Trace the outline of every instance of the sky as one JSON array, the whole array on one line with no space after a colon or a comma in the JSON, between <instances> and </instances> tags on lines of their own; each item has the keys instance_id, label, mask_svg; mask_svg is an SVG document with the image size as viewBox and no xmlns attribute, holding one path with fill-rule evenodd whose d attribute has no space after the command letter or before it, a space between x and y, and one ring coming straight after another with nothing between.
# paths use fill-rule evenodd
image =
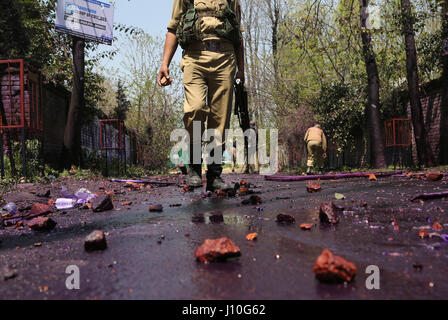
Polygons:
<instances>
[{"instance_id":1,"label":"sky","mask_svg":"<svg viewBox=\"0 0 448 320\"><path fill-rule=\"evenodd\" d=\"M160 36L164 38L166 33L166 27L170 21L172 10L173 0L115 0L114 20L114 24L123 24L137 27L142 29L147 33L154 37ZM116 57L111 61L103 61L103 66L109 68L119 68L121 59L119 52ZM180 50L178 50L173 60L173 63L180 61ZM102 44L100 50L109 50L110 47ZM113 35L119 37L119 34L116 30ZM106 0L102 0L105 2L111 2Z\"/></svg>"}]
</instances>

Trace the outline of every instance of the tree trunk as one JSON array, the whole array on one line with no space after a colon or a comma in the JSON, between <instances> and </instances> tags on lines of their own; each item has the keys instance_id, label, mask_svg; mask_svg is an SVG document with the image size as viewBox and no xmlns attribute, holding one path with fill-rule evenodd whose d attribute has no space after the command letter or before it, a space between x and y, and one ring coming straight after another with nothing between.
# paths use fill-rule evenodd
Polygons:
<instances>
[{"instance_id":1,"label":"tree trunk","mask_svg":"<svg viewBox=\"0 0 448 320\"><path fill-rule=\"evenodd\" d=\"M384 128L379 116L380 100L379 90L380 86L377 65L371 42L371 37L366 27L368 15L367 11L369 0L360 0L360 11L361 33L363 48L363 53L368 80L368 103L366 107L367 122L369 130L370 144L371 164L376 168L382 168L387 166L385 156Z\"/></svg>"},{"instance_id":2,"label":"tree trunk","mask_svg":"<svg viewBox=\"0 0 448 320\"><path fill-rule=\"evenodd\" d=\"M434 165L434 157L430 145L427 140L427 136L425 128L422 108L419 90L419 81L417 59L417 52L416 52L411 4L409 0L401 0L403 28L405 38L406 52L407 75L409 96L410 101L412 118L419 165L432 166Z\"/></svg>"},{"instance_id":3,"label":"tree trunk","mask_svg":"<svg viewBox=\"0 0 448 320\"><path fill-rule=\"evenodd\" d=\"M84 108L84 54L85 44L84 40L76 37L73 37L73 86L70 104L64 136L64 146L67 153L65 157L66 159L65 166L69 168L72 164L80 166L81 146L81 119L80 117Z\"/></svg>"},{"instance_id":4,"label":"tree trunk","mask_svg":"<svg viewBox=\"0 0 448 320\"><path fill-rule=\"evenodd\" d=\"M448 46L448 16L447 12L448 6L448 0L445 0L442 4L442 39L444 43L444 48L442 59L443 68L442 77L442 100L440 109L441 111L440 136L440 147L439 160L441 164L448 164L448 51L445 47Z\"/></svg>"}]
</instances>

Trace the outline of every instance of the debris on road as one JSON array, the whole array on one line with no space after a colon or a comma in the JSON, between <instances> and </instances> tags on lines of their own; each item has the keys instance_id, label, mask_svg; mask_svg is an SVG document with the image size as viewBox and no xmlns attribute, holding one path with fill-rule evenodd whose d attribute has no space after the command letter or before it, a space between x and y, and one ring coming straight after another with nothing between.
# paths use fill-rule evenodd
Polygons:
<instances>
[{"instance_id":1,"label":"debris on road","mask_svg":"<svg viewBox=\"0 0 448 320\"><path fill-rule=\"evenodd\" d=\"M37 197L48 198L50 197L51 191L52 190L47 190L46 192L38 193L37 192Z\"/></svg>"},{"instance_id":2,"label":"debris on road","mask_svg":"<svg viewBox=\"0 0 448 320\"><path fill-rule=\"evenodd\" d=\"M9 202L9 203L5 205L2 209L3 209L7 211L12 214L16 214L18 209L17 205L13 202Z\"/></svg>"},{"instance_id":3,"label":"debris on road","mask_svg":"<svg viewBox=\"0 0 448 320\"><path fill-rule=\"evenodd\" d=\"M345 195L340 193L335 193L334 196L336 200L341 200L345 199Z\"/></svg>"},{"instance_id":4,"label":"debris on road","mask_svg":"<svg viewBox=\"0 0 448 320\"><path fill-rule=\"evenodd\" d=\"M320 207L319 214L320 221L326 223L335 224L339 222L339 218L337 214L337 209L333 202L329 202L331 203L322 203Z\"/></svg>"},{"instance_id":5,"label":"debris on road","mask_svg":"<svg viewBox=\"0 0 448 320\"><path fill-rule=\"evenodd\" d=\"M418 232L418 236L422 239L427 238L429 236L427 231L425 230L421 230Z\"/></svg>"},{"instance_id":6,"label":"debris on road","mask_svg":"<svg viewBox=\"0 0 448 320\"><path fill-rule=\"evenodd\" d=\"M17 270L15 269L10 268L7 266L6 266L0 269L0 278L5 281L11 279L15 278L17 275Z\"/></svg>"},{"instance_id":7,"label":"debris on road","mask_svg":"<svg viewBox=\"0 0 448 320\"><path fill-rule=\"evenodd\" d=\"M113 203L109 195L103 195L103 196L96 198L95 198L91 201L92 207L93 212L100 212L105 211L112 210L114 207Z\"/></svg>"},{"instance_id":8,"label":"debris on road","mask_svg":"<svg viewBox=\"0 0 448 320\"><path fill-rule=\"evenodd\" d=\"M317 180L317 179L326 180L343 179L347 178L368 177L373 174L377 177L385 177L394 175L398 175L403 173L403 171L386 171L384 172L360 172L356 173L334 174L318 175L296 176L280 176L282 175L265 176L265 180L270 181L283 181L281 182L294 181Z\"/></svg>"},{"instance_id":9,"label":"debris on road","mask_svg":"<svg viewBox=\"0 0 448 320\"><path fill-rule=\"evenodd\" d=\"M243 200L242 203L244 205L258 205L262 203L262 201L261 197L255 195L251 195L250 198Z\"/></svg>"},{"instance_id":10,"label":"debris on road","mask_svg":"<svg viewBox=\"0 0 448 320\"><path fill-rule=\"evenodd\" d=\"M56 226L56 222L50 218L48 217L36 217L28 222L28 226L33 230L38 231L47 231L51 230Z\"/></svg>"},{"instance_id":11,"label":"debris on road","mask_svg":"<svg viewBox=\"0 0 448 320\"><path fill-rule=\"evenodd\" d=\"M84 247L86 251L88 251L103 250L107 248L107 243L105 235L103 231L99 230L95 230L86 237L84 241Z\"/></svg>"},{"instance_id":12,"label":"debris on road","mask_svg":"<svg viewBox=\"0 0 448 320\"><path fill-rule=\"evenodd\" d=\"M441 198L448 197L448 191L444 191L442 192L429 193L423 194L419 194L414 196L410 198L410 201L420 200L421 199L425 200L432 199L436 199Z\"/></svg>"},{"instance_id":13,"label":"debris on road","mask_svg":"<svg viewBox=\"0 0 448 320\"><path fill-rule=\"evenodd\" d=\"M238 257L241 255L240 248L232 241L225 237L224 238L214 239L206 239L200 247L196 250L194 254L196 259L201 262L205 263L219 261L223 261L229 258Z\"/></svg>"},{"instance_id":14,"label":"debris on road","mask_svg":"<svg viewBox=\"0 0 448 320\"><path fill-rule=\"evenodd\" d=\"M169 186L177 184L174 182L157 181L153 180L136 180L118 179L112 179L109 181L114 182L123 182L131 185L134 184L145 184L163 186Z\"/></svg>"},{"instance_id":15,"label":"debris on road","mask_svg":"<svg viewBox=\"0 0 448 320\"><path fill-rule=\"evenodd\" d=\"M281 223L286 223L291 224L295 223L295 218L293 216L286 214L278 214L276 220L276 222Z\"/></svg>"},{"instance_id":16,"label":"debris on road","mask_svg":"<svg viewBox=\"0 0 448 320\"><path fill-rule=\"evenodd\" d=\"M246 234L246 239L250 241L253 241L257 239L258 237L258 233L251 233L247 235Z\"/></svg>"},{"instance_id":17,"label":"debris on road","mask_svg":"<svg viewBox=\"0 0 448 320\"><path fill-rule=\"evenodd\" d=\"M314 224L310 223L302 223L300 226L301 229L304 230L311 230L314 226Z\"/></svg>"},{"instance_id":18,"label":"debris on road","mask_svg":"<svg viewBox=\"0 0 448 320\"><path fill-rule=\"evenodd\" d=\"M63 210L70 209L74 207L76 203L76 200L71 198L58 198L55 203L56 208L59 210Z\"/></svg>"},{"instance_id":19,"label":"debris on road","mask_svg":"<svg viewBox=\"0 0 448 320\"><path fill-rule=\"evenodd\" d=\"M27 215L27 219L30 219L39 216L47 214L52 212L52 211L51 207L47 204L37 203L35 203L30 210Z\"/></svg>"},{"instance_id":20,"label":"debris on road","mask_svg":"<svg viewBox=\"0 0 448 320\"><path fill-rule=\"evenodd\" d=\"M443 180L441 179L445 176L440 172L430 172L426 174L428 181L438 181Z\"/></svg>"},{"instance_id":21,"label":"debris on road","mask_svg":"<svg viewBox=\"0 0 448 320\"><path fill-rule=\"evenodd\" d=\"M435 222L432 227L432 229L438 231L442 231L443 229L442 225L438 222Z\"/></svg>"},{"instance_id":22,"label":"debris on road","mask_svg":"<svg viewBox=\"0 0 448 320\"><path fill-rule=\"evenodd\" d=\"M341 257L333 255L333 253L327 249L324 249L320 256L317 259L313 268L313 272L314 271L318 280L324 282L351 282L356 275L357 269L355 265Z\"/></svg>"},{"instance_id":23,"label":"debris on road","mask_svg":"<svg viewBox=\"0 0 448 320\"><path fill-rule=\"evenodd\" d=\"M163 210L163 206L160 204L153 204L155 205L150 205L149 210L151 212L162 212Z\"/></svg>"},{"instance_id":24,"label":"debris on road","mask_svg":"<svg viewBox=\"0 0 448 320\"><path fill-rule=\"evenodd\" d=\"M322 189L320 184L319 183L311 182L312 181L308 182L307 186L306 187L308 192L311 193L316 192L320 192Z\"/></svg>"}]
</instances>

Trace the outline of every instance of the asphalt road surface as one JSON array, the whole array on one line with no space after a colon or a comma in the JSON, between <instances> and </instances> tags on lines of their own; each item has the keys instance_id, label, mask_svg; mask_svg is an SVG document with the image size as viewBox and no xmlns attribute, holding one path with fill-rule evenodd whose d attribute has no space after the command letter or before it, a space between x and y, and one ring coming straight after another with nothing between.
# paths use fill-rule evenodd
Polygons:
<instances>
[{"instance_id":1,"label":"asphalt road surface","mask_svg":"<svg viewBox=\"0 0 448 320\"><path fill-rule=\"evenodd\" d=\"M448 233L448 199L409 202L409 198L417 193L448 190L447 180L436 182L405 177L380 178L376 181L360 178L321 182L322 192L308 194L305 182L270 182L259 176L230 174L225 176L226 181L236 182L243 178L254 185L251 190L258 193L263 202L259 205L242 205L241 201L249 197L204 197L203 189L187 193L177 186L162 187L133 192L122 183L111 183L106 180L90 181L60 181L47 185L20 185L13 191L3 195L5 201L39 201L31 191L51 189L53 199L57 198L61 186L65 184L72 192L82 185L93 192L116 189L114 210L99 213L77 209L54 212L51 216L58 224L51 232L35 232L26 227L20 228L6 227L0 230L0 269L7 266L17 272L15 278L0 281L0 299L282 299L446 299L448 295L447 273L448 269L448 243L437 237L422 239L418 236L419 228L427 228L437 221L444 227L440 234ZM354 282L339 284L324 284L315 279L313 268L316 259L325 248L355 264L358 270ZM240 247L242 256L227 262L202 264L195 260L194 252L205 239L228 237ZM332 201L344 207L339 224L331 226L321 224L317 216L321 202ZM108 247L105 251L85 252L83 244L84 238L93 230L104 230L108 241ZM366 289L366 269L371 264L380 268L380 290ZM80 271L80 290L66 289L66 267L76 265ZM295 216L296 224L280 225L274 219L280 212ZM163 204L163 212L148 212L149 204ZM310 231L300 230L299 225L306 222L317 224ZM259 233L257 241L247 241L244 236L253 232ZM342 193L347 199L335 201L334 192ZM133 201L131 206L120 205L124 201Z\"/></svg>"}]
</instances>

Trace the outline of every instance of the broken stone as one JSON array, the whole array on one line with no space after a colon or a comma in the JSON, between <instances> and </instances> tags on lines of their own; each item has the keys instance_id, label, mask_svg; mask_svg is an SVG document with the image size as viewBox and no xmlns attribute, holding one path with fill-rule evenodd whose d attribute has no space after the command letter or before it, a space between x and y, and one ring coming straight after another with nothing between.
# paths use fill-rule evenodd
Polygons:
<instances>
[{"instance_id":1,"label":"broken stone","mask_svg":"<svg viewBox=\"0 0 448 320\"><path fill-rule=\"evenodd\" d=\"M93 212L100 212L105 211L112 210L114 207L113 203L109 195L104 195L102 196L101 196L92 200L92 208Z\"/></svg>"},{"instance_id":2,"label":"broken stone","mask_svg":"<svg viewBox=\"0 0 448 320\"><path fill-rule=\"evenodd\" d=\"M4 281L15 278L17 275L17 271L16 269L12 269L7 266L5 267L3 267L0 271L0 276Z\"/></svg>"},{"instance_id":3,"label":"broken stone","mask_svg":"<svg viewBox=\"0 0 448 320\"><path fill-rule=\"evenodd\" d=\"M431 181L439 181L443 178L443 174L440 172L431 172L427 174L427 179Z\"/></svg>"},{"instance_id":4,"label":"broken stone","mask_svg":"<svg viewBox=\"0 0 448 320\"><path fill-rule=\"evenodd\" d=\"M50 218L48 217L36 217L28 222L28 226L33 230L40 231L46 231L51 230L56 226L56 222Z\"/></svg>"},{"instance_id":5,"label":"broken stone","mask_svg":"<svg viewBox=\"0 0 448 320\"><path fill-rule=\"evenodd\" d=\"M229 258L241 256L240 248L228 238L224 237L225 238L213 239L206 239L202 245L195 251L195 258L199 261L205 263L219 261L224 261Z\"/></svg>"},{"instance_id":6,"label":"broken stone","mask_svg":"<svg viewBox=\"0 0 448 320\"><path fill-rule=\"evenodd\" d=\"M38 193L37 196L40 197L49 198L51 193L51 192L52 191L48 190L47 191L42 193Z\"/></svg>"},{"instance_id":7,"label":"broken stone","mask_svg":"<svg viewBox=\"0 0 448 320\"><path fill-rule=\"evenodd\" d=\"M30 217L31 217L48 214L48 213L52 212L52 211L51 207L47 204L37 203L35 203L32 207L28 214L29 216Z\"/></svg>"},{"instance_id":8,"label":"broken stone","mask_svg":"<svg viewBox=\"0 0 448 320\"><path fill-rule=\"evenodd\" d=\"M192 217L192 222L195 223L203 223L205 222L205 218L203 214L194 214Z\"/></svg>"},{"instance_id":9,"label":"broken stone","mask_svg":"<svg viewBox=\"0 0 448 320\"><path fill-rule=\"evenodd\" d=\"M416 271L422 271L423 269L423 265L419 263L415 263L414 262L413 267L415 270Z\"/></svg>"},{"instance_id":10,"label":"broken stone","mask_svg":"<svg viewBox=\"0 0 448 320\"><path fill-rule=\"evenodd\" d=\"M250 204L253 205L258 205L262 203L262 201L261 197L255 195L251 195L249 199L246 199L242 201L243 206L244 205L248 205Z\"/></svg>"},{"instance_id":11,"label":"broken stone","mask_svg":"<svg viewBox=\"0 0 448 320\"><path fill-rule=\"evenodd\" d=\"M126 202L122 202L121 205L124 206L128 206L132 205L132 201L124 201Z\"/></svg>"},{"instance_id":12,"label":"broken stone","mask_svg":"<svg viewBox=\"0 0 448 320\"><path fill-rule=\"evenodd\" d=\"M309 181L306 187L308 192L311 193L316 192L320 192L321 190L321 185L319 183L313 182Z\"/></svg>"},{"instance_id":13,"label":"broken stone","mask_svg":"<svg viewBox=\"0 0 448 320\"><path fill-rule=\"evenodd\" d=\"M238 194L241 195L239 196L244 195L249 193L249 188L245 187L240 187L239 192L238 190Z\"/></svg>"},{"instance_id":14,"label":"broken stone","mask_svg":"<svg viewBox=\"0 0 448 320\"><path fill-rule=\"evenodd\" d=\"M339 218L337 214L337 209L334 204L332 202L328 203L322 203L320 208L319 215L320 221L326 223L335 224L339 222Z\"/></svg>"},{"instance_id":15,"label":"broken stone","mask_svg":"<svg viewBox=\"0 0 448 320\"><path fill-rule=\"evenodd\" d=\"M225 197L227 196L227 192L226 192L222 190L216 190L215 193L218 197Z\"/></svg>"},{"instance_id":16,"label":"broken stone","mask_svg":"<svg viewBox=\"0 0 448 320\"><path fill-rule=\"evenodd\" d=\"M173 207L179 207L183 205L181 204L171 204L168 206Z\"/></svg>"},{"instance_id":17,"label":"broken stone","mask_svg":"<svg viewBox=\"0 0 448 320\"><path fill-rule=\"evenodd\" d=\"M212 213L209 217L210 222L216 224L223 223L224 221L223 215L220 213Z\"/></svg>"},{"instance_id":18,"label":"broken stone","mask_svg":"<svg viewBox=\"0 0 448 320\"><path fill-rule=\"evenodd\" d=\"M318 280L324 282L348 282L352 281L356 274L357 269L355 265L341 257L333 255L333 253L327 249L324 249L320 256L317 259L313 268L313 272L314 271Z\"/></svg>"},{"instance_id":19,"label":"broken stone","mask_svg":"<svg viewBox=\"0 0 448 320\"><path fill-rule=\"evenodd\" d=\"M300 226L301 229L304 230L311 230L314 225L315 224L306 223L302 223Z\"/></svg>"},{"instance_id":20,"label":"broken stone","mask_svg":"<svg viewBox=\"0 0 448 320\"><path fill-rule=\"evenodd\" d=\"M426 230L420 230L418 233L418 235L421 239L429 237L428 236L428 234Z\"/></svg>"},{"instance_id":21,"label":"broken stone","mask_svg":"<svg viewBox=\"0 0 448 320\"><path fill-rule=\"evenodd\" d=\"M258 233L251 233L247 235L246 234L246 239L250 241L253 241L257 239L258 237Z\"/></svg>"},{"instance_id":22,"label":"broken stone","mask_svg":"<svg viewBox=\"0 0 448 320\"><path fill-rule=\"evenodd\" d=\"M86 251L103 250L107 248L107 243L105 235L103 231L97 230L89 234L85 239L84 243L84 247Z\"/></svg>"},{"instance_id":23,"label":"broken stone","mask_svg":"<svg viewBox=\"0 0 448 320\"><path fill-rule=\"evenodd\" d=\"M438 231L442 231L443 229L442 225L438 222L435 222L432 227L432 229Z\"/></svg>"},{"instance_id":24,"label":"broken stone","mask_svg":"<svg viewBox=\"0 0 448 320\"><path fill-rule=\"evenodd\" d=\"M149 210L151 212L162 212L163 210L163 206L160 204L156 204L154 205L150 205Z\"/></svg>"},{"instance_id":25,"label":"broken stone","mask_svg":"<svg viewBox=\"0 0 448 320\"><path fill-rule=\"evenodd\" d=\"M292 224L295 223L295 218L293 216L286 214L278 214L276 220L277 222L282 223L288 223Z\"/></svg>"}]
</instances>

